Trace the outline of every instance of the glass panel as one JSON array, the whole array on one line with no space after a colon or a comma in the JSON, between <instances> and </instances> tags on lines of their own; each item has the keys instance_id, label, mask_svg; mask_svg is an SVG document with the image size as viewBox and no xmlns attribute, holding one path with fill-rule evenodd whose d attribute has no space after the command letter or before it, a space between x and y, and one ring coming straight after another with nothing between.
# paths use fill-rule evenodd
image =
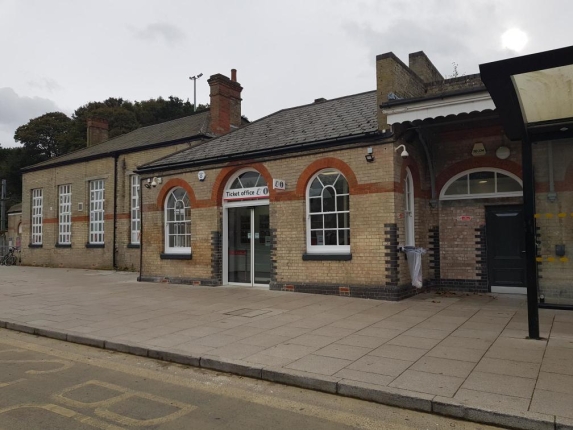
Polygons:
<instances>
[{"instance_id":1,"label":"glass panel","mask_svg":"<svg viewBox=\"0 0 573 430\"><path fill-rule=\"evenodd\" d=\"M349 213L339 213L338 216L338 228L349 228L350 224L349 223Z\"/></svg>"},{"instance_id":2,"label":"glass panel","mask_svg":"<svg viewBox=\"0 0 573 430\"><path fill-rule=\"evenodd\" d=\"M323 227L323 215L311 215L311 229L322 229Z\"/></svg>"},{"instance_id":3,"label":"glass panel","mask_svg":"<svg viewBox=\"0 0 573 430\"><path fill-rule=\"evenodd\" d=\"M319 230L315 231L311 231L311 245L316 245L320 246L324 245L324 235L323 230Z\"/></svg>"},{"instance_id":4,"label":"glass panel","mask_svg":"<svg viewBox=\"0 0 573 430\"><path fill-rule=\"evenodd\" d=\"M310 212L313 213L322 212L321 203L321 198L311 198L310 201Z\"/></svg>"},{"instance_id":5,"label":"glass panel","mask_svg":"<svg viewBox=\"0 0 573 430\"><path fill-rule=\"evenodd\" d=\"M335 184L335 187L337 194L347 194L349 193L348 184L344 176L340 175L337 180Z\"/></svg>"},{"instance_id":6,"label":"glass panel","mask_svg":"<svg viewBox=\"0 0 573 430\"><path fill-rule=\"evenodd\" d=\"M320 181L319 181L318 178L314 179L310 187L309 192L309 197L313 197L320 196L322 192L323 187Z\"/></svg>"},{"instance_id":7,"label":"glass panel","mask_svg":"<svg viewBox=\"0 0 573 430\"><path fill-rule=\"evenodd\" d=\"M522 191L522 186L514 179L506 175L497 172L497 193L510 192L515 192Z\"/></svg>"},{"instance_id":8,"label":"glass panel","mask_svg":"<svg viewBox=\"0 0 573 430\"><path fill-rule=\"evenodd\" d=\"M324 234L325 236L325 245L337 245L337 230L325 230Z\"/></svg>"},{"instance_id":9,"label":"glass panel","mask_svg":"<svg viewBox=\"0 0 573 430\"><path fill-rule=\"evenodd\" d=\"M465 175L452 182L446 191L444 195L468 195L468 185L467 181L469 176Z\"/></svg>"},{"instance_id":10,"label":"glass panel","mask_svg":"<svg viewBox=\"0 0 573 430\"><path fill-rule=\"evenodd\" d=\"M247 283L251 284L251 208L228 208L228 282Z\"/></svg>"},{"instance_id":11,"label":"glass panel","mask_svg":"<svg viewBox=\"0 0 573 430\"><path fill-rule=\"evenodd\" d=\"M323 190L322 196L323 204L323 212L331 212L335 211L335 192L333 187L325 187Z\"/></svg>"},{"instance_id":12,"label":"glass panel","mask_svg":"<svg viewBox=\"0 0 573 430\"><path fill-rule=\"evenodd\" d=\"M242 185L239 179L238 178L234 180L230 187L230 189L238 189L242 188Z\"/></svg>"},{"instance_id":13,"label":"glass panel","mask_svg":"<svg viewBox=\"0 0 573 430\"><path fill-rule=\"evenodd\" d=\"M470 189L470 194L488 194L495 193L495 173L493 172L483 171L485 172L480 172L470 173L469 177Z\"/></svg>"},{"instance_id":14,"label":"glass panel","mask_svg":"<svg viewBox=\"0 0 573 430\"><path fill-rule=\"evenodd\" d=\"M333 185L338 178L339 174L339 172L335 170L327 170L329 171L325 171L320 174L319 173L319 177L324 186L329 185Z\"/></svg>"},{"instance_id":15,"label":"glass panel","mask_svg":"<svg viewBox=\"0 0 573 430\"><path fill-rule=\"evenodd\" d=\"M246 172L240 175L240 180L244 188L251 188L256 186L258 179L260 175L258 172Z\"/></svg>"},{"instance_id":16,"label":"glass panel","mask_svg":"<svg viewBox=\"0 0 573 430\"><path fill-rule=\"evenodd\" d=\"M341 196L337 196L337 210L340 211L348 211L349 209L349 197L348 195L345 195Z\"/></svg>"},{"instance_id":17,"label":"glass panel","mask_svg":"<svg viewBox=\"0 0 573 430\"><path fill-rule=\"evenodd\" d=\"M350 245L350 233L349 235L350 230L349 229L345 229L343 230L339 230L339 245Z\"/></svg>"},{"instance_id":18,"label":"glass panel","mask_svg":"<svg viewBox=\"0 0 573 430\"><path fill-rule=\"evenodd\" d=\"M337 226L336 222L337 222L336 218L336 214L326 214L328 215L324 215L324 220L325 228L336 228Z\"/></svg>"},{"instance_id":19,"label":"glass panel","mask_svg":"<svg viewBox=\"0 0 573 430\"><path fill-rule=\"evenodd\" d=\"M255 232L254 230L254 283L261 284L268 284L270 281L271 259L271 250L272 240L269 222L269 206L256 206L253 211Z\"/></svg>"}]
</instances>

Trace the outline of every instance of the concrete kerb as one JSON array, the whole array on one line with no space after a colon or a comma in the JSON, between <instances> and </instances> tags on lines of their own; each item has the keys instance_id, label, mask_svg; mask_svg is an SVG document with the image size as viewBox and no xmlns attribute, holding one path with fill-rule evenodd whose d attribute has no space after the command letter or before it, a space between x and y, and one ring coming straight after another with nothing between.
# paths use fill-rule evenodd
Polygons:
<instances>
[{"instance_id":1,"label":"concrete kerb","mask_svg":"<svg viewBox=\"0 0 573 430\"><path fill-rule=\"evenodd\" d=\"M245 376L258 379L360 399L402 408L428 412L469 421L518 429L538 429L573 430L573 420L567 418L529 412L511 411L501 411L485 408L468 406L449 398L386 387L360 382L335 378L325 375L317 375L284 368L261 367L239 360L222 359L221 357L207 355L200 357L107 341L82 335L68 334L52 330L32 327L27 325L0 320L0 328L56 339L149 358Z\"/></svg>"}]
</instances>

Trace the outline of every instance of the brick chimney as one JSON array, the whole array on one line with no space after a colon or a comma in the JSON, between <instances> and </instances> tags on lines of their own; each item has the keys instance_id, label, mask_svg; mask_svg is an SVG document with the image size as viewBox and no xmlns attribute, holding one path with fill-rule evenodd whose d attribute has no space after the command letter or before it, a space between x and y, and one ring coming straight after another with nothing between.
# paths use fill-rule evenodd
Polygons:
<instances>
[{"instance_id":1,"label":"brick chimney","mask_svg":"<svg viewBox=\"0 0 573 430\"><path fill-rule=\"evenodd\" d=\"M210 88L210 131L216 135L222 135L241 126L241 93L243 89L236 79L236 69L231 69L231 79L221 74L216 74L211 76L208 81Z\"/></svg>"},{"instance_id":2,"label":"brick chimney","mask_svg":"<svg viewBox=\"0 0 573 430\"><path fill-rule=\"evenodd\" d=\"M87 147L94 146L108 140L108 121L104 119L100 118L91 118L87 120Z\"/></svg>"}]
</instances>

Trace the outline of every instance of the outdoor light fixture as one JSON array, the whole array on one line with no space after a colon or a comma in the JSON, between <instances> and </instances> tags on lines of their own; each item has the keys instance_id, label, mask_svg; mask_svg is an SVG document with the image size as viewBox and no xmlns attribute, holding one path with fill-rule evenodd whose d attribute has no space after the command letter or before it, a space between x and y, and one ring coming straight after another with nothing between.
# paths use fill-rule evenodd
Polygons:
<instances>
[{"instance_id":1,"label":"outdoor light fixture","mask_svg":"<svg viewBox=\"0 0 573 430\"><path fill-rule=\"evenodd\" d=\"M395 150L396 151L402 147L403 149L403 150L400 155L401 157L405 159L405 158L409 157L409 153L408 153L404 144L400 144Z\"/></svg>"},{"instance_id":2,"label":"outdoor light fixture","mask_svg":"<svg viewBox=\"0 0 573 430\"><path fill-rule=\"evenodd\" d=\"M202 77L204 75L201 73L197 74L199 75L189 77L190 80L193 80L194 84L194 113L197 109L196 98L196 80Z\"/></svg>"},{"instance_id":3,"label":"outdoor light fixture","mask_svg":"<svg viewBox=\"0 0 573 430\"><path fill-rule=\"evenodd\" d=\"M373 152L373 148L368 146L367 153L365 156L366 161L369 162L373 162L375 158L374 157Z\"/></svg>"},{"instance_id":4,"label":"outdoor light fixture","mask_svg":"<svg viewBox=\"0 0 573 430\"><path fill-rule=\"evenodd\" d=\"M144 185L144 186L149 189L153 187L154 188L159 184L163 183L162 182L162 178L160 177L153 177L152 179L150 178L149 177Z\"/></svg>"}]
</instances>

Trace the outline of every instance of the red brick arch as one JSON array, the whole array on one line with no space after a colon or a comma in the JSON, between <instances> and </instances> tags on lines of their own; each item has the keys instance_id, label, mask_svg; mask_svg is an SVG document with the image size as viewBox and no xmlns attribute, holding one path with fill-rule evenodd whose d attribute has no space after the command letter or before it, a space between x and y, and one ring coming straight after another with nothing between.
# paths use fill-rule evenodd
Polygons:
<instances>
[{"instance_id":1,"label":"red brick arch","mask_svg":"<svg viewBox=\"0 0 573 430\"><path fill-rule=\"evenodd\" d=\"M436 194L439 196L443 187L447 181L458 174L471 169L477 169L481 168L485 169L490 168L495 168L507 171L522 179L522 169L521 165L513 161L507 160L502 160L493 157L483 156L465 160L457 163L443 170L436 178Z\"/></svg>"},{"instance_id":2,"label":"red brick arch","mask_svg":"<svg viewBox=\"0 0 573 430\"><path fill-rule=\"evenodd\" d=\"M224 191L229 179L236 173L241 170L251 169L259 172L265 179L269 188L269 200L274 200L276 193L272 186L272 176L266 167L261 163L252 163L247 165L235 166L223 168L217 177L213 186L212 191L211 200L217 205L222 204L223 196Z\"/></svg>"},{"instance_id":3,"label":"red brick arch","mask_svg":"<svg viewBox=\"0 0 573 430\"><path fill-rule=\"evenodd\" d=\"M301 174L297 183L296 190L296 194L299 196L305 196L306 192L306 187L311 177L321 170L331 168L338 170L344 175L349 185L350 193L352 193L356 191L358 184L356 177L352 169L346 163L339 159L332 157L327 157L315 161L308 166Z\"/></svg>"},{"instance_id":4,"label":"red brick arch","mask_svg":"<svg viewBox=\"0 0 573 430\"><path fill-rule=\"evenodd\" d=\"M190 200L191 208L193 208L197 205L197 201L193 190L187 182L182 179L178 178L174 178L167 181L162 187L158 195L157 200L157 208L164 208L165 200L168 194L173 188L180 187L184 189L187 193Z\"/></svg>"}]
</instances>

